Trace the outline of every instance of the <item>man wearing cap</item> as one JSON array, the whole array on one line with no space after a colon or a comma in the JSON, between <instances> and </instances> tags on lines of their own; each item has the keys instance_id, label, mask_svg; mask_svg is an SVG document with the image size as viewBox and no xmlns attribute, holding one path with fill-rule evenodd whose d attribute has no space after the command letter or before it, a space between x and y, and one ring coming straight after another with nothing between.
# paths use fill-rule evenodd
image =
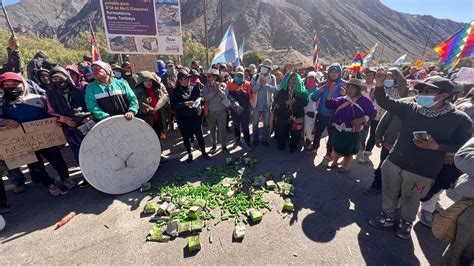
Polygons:
<instances>
[{"instance_id":1,"label":"man wearing cap","mask_svg":"<svg viewBox=\"0 0 474 266\"><path fill-rule=\"evenodd\" d=\"M185 70L178 71L177 80L177 84L171 95L171 107L175 110L177 123L182 136L183 142L184 145L188 154L186 162L191 163L193 159L190 139L195 136L198 142L202 154L202 158L210 160L211 158L207 153L205 149L205 144L202 132L202 118L200 112L201 105L199 104L201 93L197 87L190 86L190 81L191 75Z\"/></svg>"},{"instance_id":2,"label":"man wearing cap","mask_svg":"<svg viewBox=\"0 0 474 266\"><path fill-rule=\"evenodd\" d=\"M127 82L131 88L135 88L137 81L137 75L133 73L132 72L131 63L129 62L124 62L121 67L122 71L122 76L125 81L127 81Z\"/></svg>"},{"instance_id":3,"label":"man wearing cap","mask_svg":"<svg viewBox=\"0 0 474 266\"><path fill-rule=\"evenodd\" d=\"M386 94L384 87L385 73L379 71L376 75L375 98L378 104L387 111L400 118L401 122L401 128L397 141L388 157L382 165L382 213L368 221L372 226L379 228L394 227L394 215L400 198L401 201L401 221L396 232L397 236L403 239L410 239L412 224L415 220L418 211L420 199L426 196L430 190L438 173L441 169L446 154L455 152L467 141L471 138L471 119L463 112L458 110L448 101L454 89L454 84L448 79L438 76L428 78L415 86L419 93L415 102L403 102L390 99Z\"/></svg>"},{"instance_id":4,"label":"man wearing cap","mask_svg":"<svg viewBox=\"0 0 474 266\"><path fill-rule=\"evenodd\" d=\"M222 151L228 153L227 145L226 130L226 115L227 117L226 108L229 106L227 96L227 91L225 82L220 82L219 72L215 69L210 69L207 73L207 78L208 82L203 89L203 95L204 99L208 102L208 108L209 110L207 120L209 127L210 132L210 136L212 143L212 147L210 151L213 154L216 150L217 139L219 141L222 147ZM216 137L218 132L218 138Z\"/></svg>"},{"instance_id":5,"label":"man wearing cap","mask_svg":"<svg viewBox=\"0 0 474 266\"><path fill-rule=\"evenodd\" d=\"M200 81L202 84L206 84L207 83L206 74L204 73L200 64L200 61L196 59L194 59L191 63L191 71L190 73L194 75L195 74L191 73L193 69L199 73L199 77Z\"/></svg>"},{"instance_id":6,"label":"man wearing cap","mask_svg":"<svg viewBox=\"0 0 474 266\"><path fill-rule=\"evenodd\" d=\"M137 98L127 83L122 80L114 78L112 69L110 65L102 61L97 61L92 64L93 75L95 80L87 86L85 99L87 108L97 119L102 120L110 116L119 115L124 115L127 120L131 120L137 112L139 107Z\"/></svg>"},{"instance_id":7,"label":"man wearing cap","mask_svg":"<svg viewBox=\"0 0 474 266\"><path fill-rule=\"evenodd\" d=\"M269 146L270 130L269 124L270 116L270 111L273 100L273 93L277 92L276 81L276 77L270 73L272 69L272 61L269 59L264 59L260 68L260 72L252 80L252 92L254 96L251 103L253 110L253 142L254 146L258 146L259 142L259 121L261 116L264 125L263 130L262 146Z\"/></svg>"},{"instance_id":8,"label":"man wearing cap","mask_svg":"<svg viewBox=\"0 0 474 266\"><path fill-rule=\"evenodd\" d=\"M19 74L8 72L0 77L0 81L4 91L4 95L2 101L2 105L0 109L0 124L9 128L16 128L22 123L48 118L46 100L44 96L31 93L26 82ZM62 194L61 189L55 185L53 181L46 171L44 165L42 158L43 155L57 172L64 184L68 189L72 189L76 185L69 177L68 168L58 147L57 146L39 150L35 152L38 161L27 165L32 178L40 182L49 189L49 193L53 196L58 196ZM18 184L23 185L25 180L15 180Z\"/></svg>"},{"instance_id":9,"label":"man wearing cap","mask_svg":"<svg viewBox=\"0 0 474 266\"><path fill-rule=\"evenodd\" d=\"M249 124L250 112L250 102L252 98L251 87L252 89L251 83L244 78L244 70L242 66L238 66L236 70L235 77L232 82L227 83L227 86L229 95L229 99L233 98L242 108L242 112L238 113L231 108L231 112L232 122L234 129L234 134L236 138L236 141L234 145L242 145L243 148L248 151L251 151L250 144ZM244 143L241 142L241 131L244 136Z\"/></svg>"}]
</instances>

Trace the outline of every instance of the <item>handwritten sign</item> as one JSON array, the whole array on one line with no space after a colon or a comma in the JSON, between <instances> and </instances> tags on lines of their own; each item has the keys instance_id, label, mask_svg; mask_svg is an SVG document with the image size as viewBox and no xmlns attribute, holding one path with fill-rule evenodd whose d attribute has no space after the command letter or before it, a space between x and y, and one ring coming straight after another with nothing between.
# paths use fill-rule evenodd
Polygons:
<instances>
[{"instance_id":1,"label":"handwritten sign","mask_svg":"<svg viewBox=\"0 0 474 266\"><path fill-rule=\"evenodd\" d=\"M457 74L456 79L455 77L454 81L459 82L471 84L474 84L474 68L464 67L462 67Z\"/></svg>"},{"instance_id":2,"label":"handwritten sign","mask_svg":"<svg viewBox=\"0 0 474 266\"><path fill-rule=\"evenodd\" d=\"M139 188L142 184L147 182L152 178L159 166L161 155L161 145L158 137L155 132L147 123L140 119L135 118L128 122L123 116L117 115L106 119L98 123L86 136L81 145L79 155L79 162L84 177L94 188L105 193L112 194L121 194L130 192Z\"/></svg>"},{"instance_id":3,"label":"handwritten sign","mask_svg":"<svg viewBox=\"0 0 474 266\"><path fill-rule=\"evenodd\" d=\"M156 56L152 55L133 55L129 56L129 62L131 63L132 71L133 73L137 73L143 71L157 72L157 65L156 60L157 62Z\"/></svg>"},{"instance_id":4,"label":"handwritten sign","mask_svg":"<svg viewBox=\"0 0 474 266\"><path fill-rule=\"evenodd\" d=\"M57 118L48 118L45 119L28 122L22 124L29 142L32 148L36 151L42 149L66 144L66 139L62 130L61 126L57 124Z\"/></svg>"},{"instance_id":5,"label":"handwritten sign","mask_svg":"<svg viewBox=\"0 0 474 266\"><path fill-rule=\"evenodd\" d=\"M0 155L1 159L5 161L6 164L9 169L14 169L27 164L32 163L37 161L35 154L30 144L26 135L21 127L13 129L14 128L4 128L0 129Z\"/></svg>"}]
</instances>

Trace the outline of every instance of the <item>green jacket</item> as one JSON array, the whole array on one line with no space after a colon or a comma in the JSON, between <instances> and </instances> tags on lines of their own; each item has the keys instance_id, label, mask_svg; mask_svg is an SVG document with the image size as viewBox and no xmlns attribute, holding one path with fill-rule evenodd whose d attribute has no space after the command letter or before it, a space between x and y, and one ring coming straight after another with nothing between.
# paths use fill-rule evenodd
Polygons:
<instances>
[{"instance_id":1,"label":"green jacket","mask_svg":"<svg viewBox=\"0 0 474 266\"><path fill-rule=\"evenodd\" d=\"M137 98L132 90L126 82L113 78L107 86L96 80L88 84L86 91L85 100L88 111L92 112L97 119L102 120L110 116L118 115L122 115L128 112L132 112L136 115L139 108Z\"/></svg>"},{"instance_id":2,"label":"green jacket","mask_svg":"<svg viewBox=\"0 0 474 266\"><path fill-rule=\"evenodd\" d=\"M160 78L153 73L149 71L143 71L138 74L137 82L134 91L137 98L139 104L139 108L136 116L150 123L152 122L153 112L147 112L146 105L150 105L148 97L146 90L143 85L143 81L150 79L153 83L153 89L158 100L160 101L160 90L167 97L164 99L168 104L168 93L166 89L162 83ZM160 118L163 120L166 116L164 112L164 108L159 108L158 112L160 113Z\"/></svg>"}]
</instances>

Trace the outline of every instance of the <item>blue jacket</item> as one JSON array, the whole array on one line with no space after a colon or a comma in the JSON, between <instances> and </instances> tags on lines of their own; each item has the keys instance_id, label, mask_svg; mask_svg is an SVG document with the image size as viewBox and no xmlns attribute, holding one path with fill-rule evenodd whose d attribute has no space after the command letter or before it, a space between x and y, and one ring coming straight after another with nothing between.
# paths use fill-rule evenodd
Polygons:
<instances>
[{"instance_id":1,"label":"blue jacket","mask_svg":"<svg viewBox=\"0 0 474 266\"><path fill-rule=\"evenodd\" d=\"M318 105L318 101L319 101L318 110L317 109L319 115L320 114L326 116L331 116L333 112L333 110L326 107L326 99L329 93L329 86L327 82L326 80L319 88L325 87L325 89L323 93L320 92L319 89L315 92L311 94L311 98L313 102L314 100ZM327 70L327 71L329 77L329 74L332 69L336 69L339 73L338 77L336 81L335 80L336 84L335 92L333 96L333 100L340 96L340 91L342 84L342 68L339 63L334 63L329 66Z\"/></svg>"}]
</instances>

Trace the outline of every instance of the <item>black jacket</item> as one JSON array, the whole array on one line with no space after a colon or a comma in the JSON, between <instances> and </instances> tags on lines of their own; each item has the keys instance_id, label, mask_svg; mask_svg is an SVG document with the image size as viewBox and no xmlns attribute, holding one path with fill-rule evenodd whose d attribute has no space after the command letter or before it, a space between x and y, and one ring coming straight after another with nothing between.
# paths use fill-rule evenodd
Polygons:
<instances>
[{"instance_id":1,"label":"black jacket","mask_svg":"<svg viewBox=\"0 0 474 266\"><path fill-rule=\"evenodd\" d=\"M289 90L280 90L277 94L275 100L275 104L277 105L276 112L276 116L283 119L286 119L293 115L297 118L301 118L304 117L304 108L308 103L308 99L299 97L296 97L296 90L293 94L293 98L296 100L294 104L290 106L287 105L286 102L289 98Z\"/></svg>"},{"instance_id":2,"label":"black jacket","mask_svg":"<svg viewBox=\"0 0 474 266\"><path fill-rule=\"evenodd\" d=\"M181 85L177 84L176 88L172 90L171 99L171 105L176 114L177 119L186 117L199 116L198 112L198 108L191 108L186 106L185 103L187 101L195 101L202 96L199 88L190 86L188 87L182 87Z\"/></svg>"}]
</instances>

